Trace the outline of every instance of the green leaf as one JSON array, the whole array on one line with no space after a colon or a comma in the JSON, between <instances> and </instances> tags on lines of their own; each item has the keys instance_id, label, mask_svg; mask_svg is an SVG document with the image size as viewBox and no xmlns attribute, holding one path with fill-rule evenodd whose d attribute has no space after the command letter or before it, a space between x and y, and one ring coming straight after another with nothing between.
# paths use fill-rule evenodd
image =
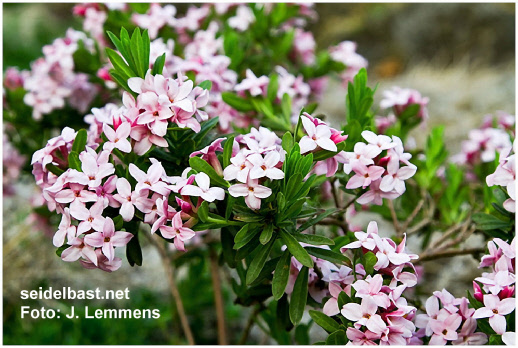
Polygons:
<instances>
[{"instance_id":1,"label":"green leaf","mask_svg":"<svg viewBox=\"0 0 518 348\"><path fill-rule=\"evenodd\" d=\"M285 250L277 264L273 277L272 284L272 290L273 296L275 300L279 300L283 295L289 278L291 261L291 255L289 250Z\"/></svg>"},{"instance_id":2,"label":"green leaf","mask_svg":"<svg viewBox=\"0 0 518 348\"><path fill-rule=\"evenodd\" d=\"M63 251L71 246L69 246L69 245L65 243L64 245L56 249L56 255L60 257L61 257Z\"/></svg>"},{"instance_id":3,"label":"green leaf","mask_svg":"<svg viewBox=\"0 0 518 348\"><path fill-rule=\"evenodd\" d=\"M308 267L302 267L298 275L294 285L292 294L291 299L289 311L290 317L291 322L295 325L299 323L302 318L307 301L308 291L308 279L309 271Z\"/></svg>"},{"instance_id":4,"label":"green leaf","mask_svg":"<svg viewBox=\"0 0 518 348\"><path fill-rule=\"evenodd\" d=\"M286 200L284 194L281 192L280 191L277 195L277 202L279 210L279 211L283 211L285 207L286 203Z\"/></svg>"},{"instance_id":5,"label":"green leaf","mask_svg":"<svg viewBox=\"0 0 518 348\"><path fill-rule=\"evenodd\" d=\"M502 338L502 335L494 334L490 336L489 339L488 345L493 346L500 345L504 345Z\"/></svg>"},{"instance_id":6,"label":"green leaf","mask_svg":"<svg viewBox=\"0 0 518 348\"><path fill-rule=\"evenodd\" d=\"M49 163L46 165L46 169L57 176L59 176L64 173L64 170L63 170L55 165L51 163Z\"/></svg>"},{"instance_id":7,"label":"green leaf","mask_svg":"<svg viewBox=\"0 0 518 348\"><path fill-rule=\"evenodd\" d=\"M282 138L282 147L288 154L293 147L294 142L293 139L291 132L286 132Z\"/></svg>"},{"instance_id":8,"label":"green leaf","mask_svg":"<svg viewBox=\"0 0 518 348\"><path fill-rule=\"evenodd\" d=\"M332 208L327 210L320 214L319 214L314 218L310 219L300 226L297 230L297 232L301 232L305 230L318 223L327 217L335 213L337 210L336 208ZM331 245L333 244L329 244L327 245Z\"/></svg>"},{"instance_id":9,"label":"green leaf","mask_svg":"<svg viewBox=\"0 0 518 348\"><path fill-rule=\"evenodd\" d=\"M233 236L230 230L230 228L221 228L221 239L222 251L223 257L225 261L229 266L229 267L234 268L236 267L236 263L235 259L236 253L234 249L233 248Z\"/></svg>"},{"instance_id":10,"label":"green leaf","mask_svg":"<svg viewBox=\"0 0 518 348\"><path fill-rule=\"evenodd\" d=\"M276 100L277 96L278 86L278 74L275 74L275 73L270 75L270 79L267 91L267 97L272 103Z\"/></svg>"},{"instance_id":11,"label":"green leaf","mask_svg":"<svg viewBox=\"0 0 518 348\"><path fill-rule=\"evenodd\" d=\"M309 310L309 314L316 324L323 328L323 329L329 333L335 332L335 331L339 330L340 327L338 323L334 320L325 314L319 311L313 310Z\"/></svg>"},{"instance_id":12,"label":"green leaf","mask_svg":"<svg viewBox=\"0 0 518 348\"><path fill-rule=\"evenodd\" d=\"M319 235L307 234L298 233L294 233L293 236L300 242L313 245L334 245L334 241L324 236Z\"/></svg>"},{"instance_id":13,"label":"green leaf","mask_svg":"<svg viewBox=\"0 0 518 348\"><path fill-rule=\"evenodd\" d=\"M249 285L258 277L265 264L267 258L270 253L272 247L274 243L274 240L271 240L267 245L263 246L264 245L259 245L257 249L259 249L257 253L251 263L247 271L246 278L246 284Z\"/></svg>"},{"instance_id":14,"label":"green leaf","mask_svg":"<svg viewBox=\"0 0 518 348\"><path fill-rule=\"evenodd\" d=\"M126 246L126 256L128 260L128 263L132 266L136 265L141 266L143 261L142 255L142 251L139 242L138 235L138 231L135 231L133 237Z\"/></svg>"},{"instance_id":15,"label":"green leaf","mask_svg":"<svg viewBox=\"0 0 518 348\"><path fill-rule=\"evenodd\" d=\"M73 151L71 151L68 157L69 168L77 170L81 172L82 172L81 166L81 162L79 158L79 154L77 152Z\"/></svg>"},{"instance_id":16,"label":"green leaf","mask_svg":"<svg viewBox=\"0 0 518 348\"><path fill-rule=\"evenodd\" d=\"M346 345L347 341L346 333L342 330L338 330L338 331L331 333L326 340L326 345L337 345L341 346Z\"/></svg>"},{"instance_id":17,"label":"green leaf","mask_svg":"<svg viewBox=\"0 0 518 348\"><path fill-rule=\"evenodd\" d=\"M208 203L207 201L203 201L203 202L200 206L197 213L198 215L198 216L202 222L208 222L208 218L209 218L208 214L209 212Z\"/></svg>"},{"instance_id":18,"label":"green leaf","mask_svg":"<svg viewBox=\"0 0 518 348\"><path fill-rule=\"evenodd\" d=\"M373 274L374 270L374 266L377 262L377 258L373 252L369 251L363 255L364 260L364 264L365 270L367 274Z\"/></svg>"},{"instance_id":19,"label":"green leaf","mask_svg":"<svg viewBox=\"0 0 518 348\"><path fill-rule=\"evenodd\" d=\"M165 63L165 58L166 54L165 53L158 57L157 57L153 65L152 74L153 75L155 75L162 74Z\"/></svg>"},{"instance_id":20,"label":"green leaf","mask_svg":"<svg viewBox=\"0 0 518 348\"><path fill-rule=\"evenodd\" d=\"M472 215L472 220L476 223L477 229L483 230L504 229L509 228L512 224L512 222L506 221L501 220L492 215L487 214L483 213L477 213Z\"/></svg>"},{"instance_id":21,"label":"green leaf","mask_svg":"<svg viewBox=\"0 0 518 348\"><path fill-rule=\"evenodd\" d=\"M308 253L291 234L283 230L280 230L280 235L282 239L286 245L291 254L300 262L305 266L311 268L314 266L313 260L311 258Z\"/></svg>"},{"instance_id":22,"label":"green leaf","mask_svg":"<svg viewBox=\"0 0 518 348\"><path fill-rule=\"evenodd\" d=\"M231 185L218 174L213 167L209 165L206 161L199 157L195 156L189 159L189 164L195 171L202 172L208 175L213 183L214 184L227 188Z\"/></svg>"},{"instance_id":23,"label":"green leaf","mask_svg":"<svg viewBox=\"0 0 518 348\"><path fill-rule=\"evenodd\" d=\"M223 101L233 108L237 110L238 111L245 112L254 111L254 108L252 104L246 99L242 98L231 92L223 92L221 96L222 96Z\"/></svg>"},{"instance_id":24,"label":"green leaf","mask_svg":"<svg viewBox=\"0 0 518 348\"><path fill-rule=\"evenodd\" d=\"M305 325L301 324L296 327L295 332L295 339L297 344L300 345L309 345L309 329L308 325Z\"/></svg>"},{"instance_id":25,"label":"green leaf","mask_svg":"<svg viewBox=\"0 0 518 348\"><path fill-rule=\"evenodd\" d=\"M72 151L74 151L78 153L81 153L85 148L87 141L87 131L84 129L80 129L77 133L72 146Z\"/></svg>"},{"instance_id":26,"label":"green leaf","mask_svg":"<svg viewBox=\"0 0 518 348\"><path fill-rule=\"evenodd\" d=\"M138 73L134 72L124 61L122 57L115 51L109 48L106 48L106 50L108 57L115 69L121 76L123 78L127 81L129 78L134 77L139 77Z\"/></svg>"},{"instance_id":27,"label":"green leaf","mask_svg":"<svg viewBox=\"0 0 518 348\"><path fill-rule=\"evenodd\" d=\"M289 202L292 199L296 192L300 189L302 182L302 177L301 173L295 173L294 175L289 178L286 188L285 193L286 198Z\"/></svg>"},{"instance_id":28,"label":"green leaf","mask_svg":"<svg viewBox=\"0 0 518 348\"><path fill-rule=\"evenodd\" d=\"M201 82L198 86L203 89L208 90L210 90L212 87L212 81L208 80L203 80L205 81Z\"/></svg>"},{"instance_id":29,"label":"green leaf","mask_svg":"<svg viewBox=\"0 0 518 348\"><path fill-rule=\"evenodd\" d=\"M274 228L273 224L266 224L260 236L260 243L264 245L268 243L272 237Z\"/></svg>"},{"instance_id":30,"label":"green leaf","mask_svg":"<svg viewBox=\"0 0 518 348\"><path fill-rule=\"evenodd\" d=\"M285 92L282 98L281 107L285 122L289 124L292 122L290 120L292 111L292 106L291 97L286 93Z\"/></svg>"},{"instance_id":31,"label":"green leaf","mask_svg":"<svg viewBox=\"0 0 518 348\"><path fill-rule=\"evenodd\" d=\"M326 249L314 247L305 247L306 251L310 254L318 258L332 262L338 264L344 264L342 265L350 264L350 260L345 256L343 254L339 253Z\"/></svg>"},{"instance_id":32,"label":"green leaf","mask_svg":"<svg viewBox=\"0 0 518 348\"><path fill-rule=\"evenodd\" d=\"M224 147L222 160L223 164L223 168L226 168L231 163L230 161L232 154L233 147L234 141L234 136L231 136L227 138Z\"/></svg>"}]
</instances>

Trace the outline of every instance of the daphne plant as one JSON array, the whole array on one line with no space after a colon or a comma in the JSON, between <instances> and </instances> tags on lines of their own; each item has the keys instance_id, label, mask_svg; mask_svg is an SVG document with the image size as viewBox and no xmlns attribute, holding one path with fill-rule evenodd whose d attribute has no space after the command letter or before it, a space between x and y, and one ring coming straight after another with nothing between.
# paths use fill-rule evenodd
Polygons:
<instances>
[{"instance_id":1,"label":"daphne plant","mask_svg":"<svg viewBox=\"0 0 518 348\"><path fill-rule=\"evenodd\" d=\"M70 46L74 63L63 61L73 75L83 71L104 93L84 119L86 128L63 124L60 133L32 154L32 171L46 204L47 214L57 220L53 242L62 261L79 262L86 268L112 272L124 266L119 249L125 248L128 264L140 266L145 262L141 244L154 244L161 254L187 343L196 343L175 284L173 266L187 266L197 257L207 258L211 265L220 343L227 343L220 287L232 291L236 305L255 307L240 342L245 344L251 325L261 317L267 324L260 327L280 344L309 343L310 324L317 323L326 333L324 344L446 344L511 342L514 310L510 300L514 295L514 154L510 156L513 133L507 128L486 132L492 136L472 137L479 146L464 146L463 167L449 164L441 127L432 130L423 149L409 146L412 131L428 117L427 98L412 90L394 88L385 92L380 107L389 114L381 117L372 112L375 89L369 88L365 60L355 52L356 45L348 41L318 53L311 41L305 46L300 39L313 37L302 27L315 14L309 6L288 4L220 4L191 7L183 17L177 17L174 5L134 4L116 9L103 5L82 5L75 7L92 36L54 43L52 47ZM483 255L485 248L464 248L464 240L480 231L488 243L489 256L483 257L481 266L493 269L475 280L475 295L458 299L445 290L432 293L424 308L415 290L419 285L423 262L462 254ZM326 78L333 75L344 81L345 123L337 128L316 112ZM16 127L24 110L15 103L22 95L43 94L24 85L6 89L9 119ZM376 213L376 219L390 221L393 228L380 231L373 217L365 230L352 217L364 209ZM51 119L51 109L31 104L32 96L25 101L42 120ZM417 235L423 240L419 254L409 251L406 243ZM221 284L218 268L232 270L227 283ZM93 27L95 13L106 22ZM53 107L62 112L67 97ZM133 31L117 27L122 22ZM309 307L310 322L303 316ZM504 187L492 191L487 185ZM46 53L45 64L53 60Z\"/></svg>"}]
</instances>

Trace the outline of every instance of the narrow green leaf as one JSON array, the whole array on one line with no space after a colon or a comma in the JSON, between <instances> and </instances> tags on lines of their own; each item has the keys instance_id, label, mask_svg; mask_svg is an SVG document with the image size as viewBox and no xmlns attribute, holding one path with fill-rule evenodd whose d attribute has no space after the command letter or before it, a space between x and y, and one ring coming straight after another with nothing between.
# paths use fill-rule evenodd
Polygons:
<instances>
[{"instance_id":1,"label":"narrow green leaf","mask_svg":"<svg viewBox=\"0 0 518 348\"><path fill-rule=\"evenodd\" d=\"M201 82L198 86L203 89L208 90L210 90L212 86L212 81L208 80L204 80L206 81Z\"/></svg>"},{"instance_id":2,"label":"narrow green leaf","mask_svg":"<svg viewBox=\"0 0 518 348\"><path fill-rule=\"evenodd\" d=\"M231 136L227 138L224 147L222 160L223 164L224 169L225 168L229 165L230 165L230 160L232 156L232 153L234 141L234 136Z\"/></svg>"},{"instance_id":3,"label":"narrow green leaf","mask_svg":"<svg viewBox=\"0 0 518 348\"><path fill-rule=\"evenodd\" d=\"M377 262L377 258L373 252L369 251L363 255L365 262L364 264L365 270L367 274L373 274L374 270L374 266Z\"/></svg>"},{"instance_id":4,"label":"narrow green leaf","mask_svg":"<svg viewBox=\"0 0 518 348\"><path fill-rule=\"evenodd\" d=\"M501 220L492 215L487 214L483 213L477 213L472 215L472 220L476 222L477 229L484 230L503 229L511 227L511 222Z\"/></svg>"},{"instance_id":5,"label":"narrow green leaf","mask_svg":"<svg viewBox=\"0 0 518 348\"><path fill-rule=\"evenodd\" d=\"M133 235L133 237L126 246L126 256L128 260L128 263L132 266L136 265L141 266L143 261L142 252L138 237L138 233L137 233Z\"/></svg>"},{"instance_id":6,"label":"narrow green leaf","mask_svg":"<svg viewBox=\"0 0 518 348\"><path fill-rule=\"evenodd\" d=\"M254 111L254 107L253 106L248 100L238 96L235 94L231 92L223 92L221 96L222 96L223 101L233 108L237 110L238 111L245 112Z\"/></svg>"},{"instance_id":7,"label":"narrow green leaf","mask_svg":"<svg viewBox=\"0 0 518 348\"><path fill-rule=\"evenodd\" d=\"M71 151L68 157L69 168L77 170L81 172L82 172L81 163L80 158L79 160L79 155L77 152L73 151Z\"/></svg>"},{"instance_id":8,"label":"narrow green leaf","mask_svg":"<svg viewBox=\"0 0 518 348\"><path fill-rule=\"evenodd\" d=\"M208 222L208 218L209 218L208 214L209 212L208 203L207 201L203 201L203 202L200 206L197 213L198 215L198 216L202 222Z\"/></svg>"},{"instance_id":9,"label":"narrow green leaf","mask_svg":"<svg viewBox=\"0 0 518 348\"><path fill-rule=\"evenodd\" d=\"M277 96L278 86L278 74L274 74L276 73L270 75L270 79L269 84L267 90L267 97L272 103L276 100Z\"/></svg>"},{"instance_id":10,"label":"narrow green leaf","mask_svg":"<svg viewBox=\"0 0 518 348\"><path fill-rule=\"evenodd\" d=\"M213 167L209 165L206 161L199 157L195 156L189 159L189 163L192 168L199 172L202 172L208 175L213 183L219 186L226 187L226 188L230 186L229 183L220 176L218 174Z\"/></svg>"},{"instance_id":11,"label":"narrow green leaf","mask_svg":"<svg viewBox=\"0 0 518 348\"><path fill-rule=\"evenodd\" d=\"M300 242L313 245L334 245L334 241L331 239L324 236L319 235L307 234L298 233L294 233L293 236Z\"/></svg>"},{"instance_id":12,"label":"narrow green leaf","mask_svg":"<svg viewBox=\"0 0 518 348\"><path fill-rule=\"evenodd\" d=\"M261 232L260 239L260 243L264 245L268 243L272 237L273 233L274 226L270 223L265 225L263 231Z\"/></svg>"},{"instance_id":13,"label":"narrow green leaf","mask_svg":"<svg viewBox=\"0 0 518 348\"><path fill-rule=\"evenodd\" d=\"M72 151L76 151L74 152L80 153L85 150L85 148L87 141L87 133L86 129L82 129L77 132L77 133L72 146Z\"/></svg>"},{"instance_id":14,"label":"narrow green leaf","mask_svg":"<svg viewBox=\"0 0 518 348\"><path fill-rule=\"evenodd\" d=\"M222 251L223 257L226 263L232 268L236 268L236 262L235 258L236 254L235 250L233 248L233 236L229 228L221 228L221 239Z\"/></svg>"},{"instance_id":15,"label":"narrow green leaf","mask_svg":"<svg viewBox=\"0 0 518 348\"><path fill-rule=\"evenodd\" d=\"M287 152L289 152L292 148L294 143L293 138L293 134L292 136L291 132L286 132L282 138L282 148Z\"/></svg>"},{"instance_id":16,"label":"narrow green leaf","mask_svg":"<svg viewBox=\"0 0 518 348\"><path fill-rule=\"evenodd\" d=\"M350 260L345 256L343 254L339 253L326 249L314 247L305 247L306 251L310 254L318 258L322 259L338 264L350 264Z\"/></svg>"},{"instance_id":17,"label":"narrow green leaf","mask_svg":"<svg viewBox=\"0 0 518 348\"><path fill-rule=\"evenodd\" d=\"M258 251L251 263L247 271L246 278L246 284L249 285L258 277L265 264L267 258L270 253L272 247L274 243L274 239L264 246L259 244Z\"/></svg>"},{"instance_id":18,"label":"narrow green leaf","mask_svg":"<svg viewBox=\"0 0 518 348\"><path fill-rule=\"evenodd\" d=\"M64 173L64 170L63 170L55 165L51 163L48 163L45 168L57 176L59 176Z\"/></svg>"},{"instance_id":19,"label":"narrow green leaf","mask_svg":"<svg viewBox=\"0 0 518 348\"><path fill-rule=\"evenodd\" d=\"M153 75L162 74L165 62L165 55L166 55L165 53L158 57L157 57L153 65L152 74Z\"/></svg>"},{"instance_id":20,"label":"narrow green leaf","mask_svg":"<svg viewBox=\"0 0 518 348\"><path fill-rule=\"evenodd\" d=\"M291 322L295 325L299 323L302 318L307 301L308 291L308 277L309 271L308 267L302 267L298 275L294 285L292 294L291 299L289 311L290 317Z\"/></svg>"},{"instance_id":21,"label":"narrow green leaf","mask_svg":"<svg viewBox=\"0 0 518 348\"><path fill-rule=\"evenodd\" d=\"M315 322L315 323L321 327L329 333L339 330L339 324L334 320L325 314L319 311L313 310L309 310L309 314L311 317Z\"/></svg>"},{"instance_id":22,"label":"narrow green leaf","mask_svg":"<svg viewBox=\"0 0 518 348\"><path fill-rule=\"evenodd\" d=\"M318 223L327 217L335 213L338 210L335 208L331 208L333 209L329 209L324 212L319 214L314 218L310 219L300 226L297 230L297 232L301 232L305 230ZM331 245L333 244L329 244L327 245Z\"/></svg>"},{"instance_id":23,"label":"narrow green leaf","mask_svg":"<svg viewBox=\"0 0 518 348\"><path fill-rule=\"evenodd\" d=\"M280 230L280 235L282 239L286 245L291 254L300 262L305 266L311 268L314 266L313 261L306 250L305 250L293 236L284 230Z\"/></svg>"},{"instance_id":24,"label":"narrow green leaf","mask_svg":"<svg viewBox=\"0 0 518 348\"><path fill-rule=\"evenodd\" d=\"M346 344L347 343L347 339L346 334L343 330L338 330L338 331L331 333L326 340L326 345L338 345L342 346Z\"/></svg>"},{"instance_id":25,"label":"narrow green leaf","mask_svg":"<svg viewBox=\"0 0 518 348\"><path fill-rule=\"evenodd\" d=\"M138 77L138 74L131 69L117 52L109 48L106 48L107 56L108 54L109 59L117 72L121 75L121 77L125 78L126 80L132 77Z\"/></svg>"},{"instance_id":26,"label":"narrow green leaf","mask_svg":"<svg viewBox=\"0 0 518 348\"><path fill-rule=\"evenodd\" d=\"M275 271L272 282L272 290L273 296L275 300L279 300L283 295L289 278L291 261L291 255L289 250L285 250L276 266Z\"/></svg>"}]
</instances>

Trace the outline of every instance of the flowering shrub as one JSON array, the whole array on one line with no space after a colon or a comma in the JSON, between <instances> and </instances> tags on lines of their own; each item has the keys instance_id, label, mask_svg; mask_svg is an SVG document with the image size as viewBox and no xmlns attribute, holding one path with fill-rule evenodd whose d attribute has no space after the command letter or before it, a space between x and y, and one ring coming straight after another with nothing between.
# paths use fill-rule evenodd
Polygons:
<instances>
[{"instance_id":1,"label":"flowering shrub","mask_svg":"<svg viewBox=\"0 0 518 348\"><path fill-rule=\"evenodd\" d=\"M79 261L84 268L114 272L124 264L118 250L125 247L129 265L143 265L141 243L144 237L159 248L166 268L174 264L171 252L189 254L198 249L207 257L220 254L220 266L236 270L230 281L236 304L257 307L253 314L276 319L266 320L270 336L279 343L291 343L291 331L297 343L306 343L310 323L301 323L307 306L312 320L328 333L325 344L493 344L514 342L514 245L515 175L511 116L499 117L495 128L489 123L471 132L461 154L451 159L462 166L448 163L441 128L432 129L424 149L408 148L409 132L428 118L428 99L416 91L395 87L384 92L380 107L388 116L376 116L371 110L374 92L367 84L366 60L356 52L356 44L348 41L318 52L311 33L303 27L317 15L308 5L282 4L219 4L190 7L184 16L178 16L174 5L136 4L120 6L95 4L77 5L73 13L84 18L85 33L69 30L66 36L43 48L44 57L36 61L29 72L7 71L4 86L9 139L22 155L32 155L31 169L51 216L61 219L52 240L63 262ZM492 269L474 280L474 295L457 299L446 290L435 291L423 308L415 291L421 276L421 261L461 254L482 255L484 248L466 249L461 245L475 231L487 238L489 254L482 258L481 266ZM347 88L345 124L336 129L315 111L329 76L338 77ZM370 221L365 233L350 220L360 210L369 210L393 222L394 231L378 231L377 221ZM22 139L15 133L32 134L35 127L48 125L60 130L38 149ZM14 151L4 160L10 176L15 176L23 158ZM407 250L406 241L417 233L425 239L419 255ZM187 320L181 321L188 343L195 343ZM169 283L178 306L180 302L172 276ZM224 322L218 321L220 343L224 343ZM73 114L87 114L81 127ZM22 125L30 109L30 123ZM117 27L118 35L105 30ZM214 287L220 283L216 271Z\"/></svg>"}]
</instances>

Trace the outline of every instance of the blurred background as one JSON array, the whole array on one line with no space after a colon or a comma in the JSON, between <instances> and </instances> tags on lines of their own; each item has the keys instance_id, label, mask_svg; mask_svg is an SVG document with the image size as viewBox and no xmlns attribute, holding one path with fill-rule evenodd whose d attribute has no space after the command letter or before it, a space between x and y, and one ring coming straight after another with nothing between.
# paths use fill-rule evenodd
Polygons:
<instances>
[{"instance_id":1,"label":"blurred background","mask_svg":"<svg viewBox=\"0 0 518 348\"><path fill-rule=\"evenodd\" d=\"M415 89L430 98L428 128L440 124L446 125L445 133L450 154L456 154L470 129L478 127L486 114L502 110L513 114L515 109L515 4L470 4L437 3L433 4L315 4L320 20L310 27L320 48L348 40L357 41L357 52L367 58L370 85L379 83L376 106L383 91L395 85ZM3 303L4 344L184 344L174 307L171 303L164 271L157 252L152 246L144 246L144 265L133 269L124 260L121 269L112 274L84 269L77 263L65 264L57 257L49 235L29 224L30 207L28 200L34 191L32 177L22 178L17 195L3 200ZM72 16L72 4L14 4L3 4L3 70L10 66L28 69L31 62L40 56L42 46L65 34L67 27L81 28L80 22ZM198 344L216 344L216 320L213 310L213 297L207 263L201 258L188 267L178 269L179 287ZM99 308L157 308L162 312L159 320L102 320L84 319L78 320L20 320L20 305L55 308L66 312L71 305ZM475 261L467 256L426 265L425 284L433 284L433 289L448 288L454 295L461 296L471 287L471 280L480 272ZM19 291L39 288L70 286L74 289L130 289L131 300L105 301L21 301ZM329 86L319 110L338 124L344 114L345 89L335 80ZM234 304L231 289L224 289L228 334L231 343L238 340L249 310ZM271 343L256 326L252 331L248 343ZM425 139L419 134L414 134L418 146ZM187 4L175 4L181 13ZM380 227L390 229L390 223Z\"/></svg>"}]
</instances>

